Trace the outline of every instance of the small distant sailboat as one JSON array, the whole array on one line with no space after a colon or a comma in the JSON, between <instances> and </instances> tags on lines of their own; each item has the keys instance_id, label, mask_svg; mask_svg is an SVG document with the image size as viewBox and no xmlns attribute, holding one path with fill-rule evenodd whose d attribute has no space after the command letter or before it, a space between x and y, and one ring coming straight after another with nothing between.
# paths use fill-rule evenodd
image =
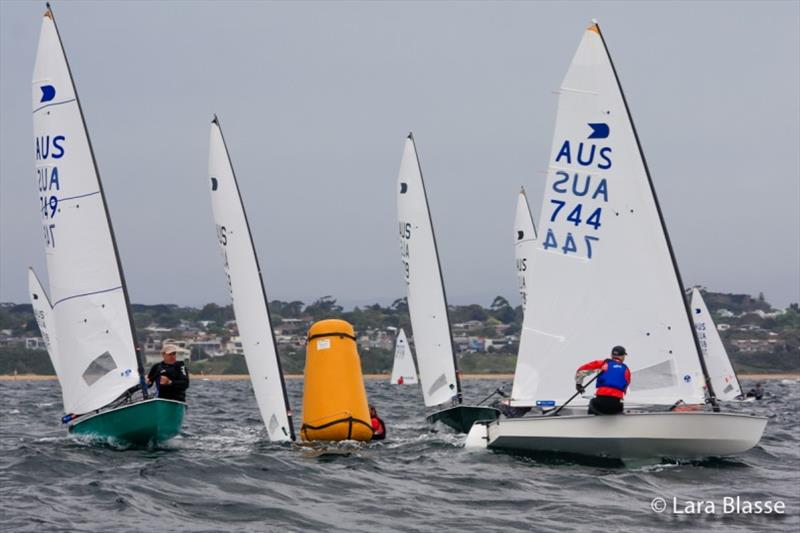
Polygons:
<instances>
[{"instance_id":1,"label":"small distant sailboat","mask_svg":"<svg viewBox=\"0 0 800 533\"><path fill-rule=\"evenodd\" d=\"M719 412L713 387L685 301L679 273L655 192L619 82L598 25L594 23L587 29L561 86L554 140L540 221L541 237L529 266L537 275L529 280L528 296L537 305L527 306L510 405L545 408L565 404L573 391L575 369L586 360L599 357L617 343L626 345L633 374L626 401L637 405L662 406L663 412L630 412L618 416L568 415L536 415L476 424L468 436L468 446L531 452L544 451L619 458L650 457L688 458L731 455L746 452L760 441L767 418ZM680 400L687 404L704 404L707 390L714 412L686 412L666 411ZM574 403L586 406L585 398Z\"/></svg>"},{"instance_id":2,"label":"small distant sailboat","mask_svg":"<svg viewBox=\"0 0 800 533\"><path fill-rule=\"evenodd\" d=\"M521 304L524 312L527 305L527 289L529 284L530 270L528 267L532 257L536 248L537 234L529 206L526 193L524 187L522 187L518 196L514 226L514 246L517 274L519 282L519 291L521 299Z\"/></svg>"},{"instance_id":3,"label":"small distant sailboat","mask_svg":"<svg viewBox=\"0 0 800 533\"><path fill-rule=\"evenodd\" d=\"M215 115L210 130L208 173L212 208L216 226L217 239L224 261L225 271L244 354L259 409L271 441L279 442L296 440L285 383L272 326L264 284L242 198L219 122Z\"/></svg>"},{"instance_id":4,"label":"small distant sailboat","mask_svg":"<svg viewBox=\"0 0 800 533\"><path fill-rule=\"evenodd\" d=\"M33 114L36 168L50 289L48 298L32 268L29 272L29 291L35 314L60 383L65 414L62 421L69 424L69 432L124 444L144 445L168 440L179 432L185 412L185 404L177 401L148 397L141 350L137 343L127 290L116 243L97 167L75 87L51 9L48 5L43 19L33 78Z\"/></svg>"},{"instance_id":5,"label":"small distant sailboat","mask_svg":"<svg viewBox=\"0 0 800 533\"><path fill-rule=\"evenodd\" d=\"M426 418L431 423L440 421L458 431L466 433L476 420L495 420L500 413L494 408L464 405L462 395L461 384L454 352L444 287L426 193L413 136L409 134L405 144L398 179L397 197L400 245L408 296L408 303L419 368L419 374L425 405L429 407L450 404Z\"/></svg>"},{"instance_id":6,"label":"small distant sailboat","mask_svg":"<svg viewBox=\"0 0 800 533\"><path fill-rule=\"evenodd\" d=\"M698 340L707 365L710 378L718 399L724 401L741 400L743 392L737 376L709 311L700 292L697 288L692 288L691 300L692 316L697 333Z\"/></svg>"},{"instance_id":7,"label":"small distant sailboat","mask_svg":"<svg viewBox=\"0 0 800 533\"><path fill-rule=\"evenodd\" d=\"M404 330L401 328L396 338L394 362L390 380L390 384L418 384L416 367L414 361L411 349L408 343Z\"/></svg>"}]
</instances>

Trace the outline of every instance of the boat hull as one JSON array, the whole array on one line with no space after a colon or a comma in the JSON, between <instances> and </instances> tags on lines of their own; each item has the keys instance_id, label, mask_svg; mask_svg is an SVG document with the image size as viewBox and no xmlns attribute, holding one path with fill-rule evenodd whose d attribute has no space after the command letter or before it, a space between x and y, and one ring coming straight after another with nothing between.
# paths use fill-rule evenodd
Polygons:
<instances>
[{"instance_id":1,"label":"boat hull","mask_svg":"<svg viewBox=\"0 0 800 533\"><path fill-rule=\"evenodd\" d=\"M615 458L693 458L727 456L744 453L754 447L760 440L767 422L767 418L738 414L698 412L633 413L613 416L545 416L498 420L486 425L485 441L487 448L521 452L549 452Z\"/></svg>"},{"instance_id":2,"label":"boat hull","mask_svg":"<svg viewBox=\"0 0 800 533\"><path fill-rule=\"evenodd\" d=\"M496 409L489 407L462 405L458 405L431 414L425 419L430 423L441 422L446 425L461 433L468 433L475 422L480 421L492 421L498 419L500 412Z\"/></svg>"},{"instance_id":3,"label":"boat hull","mask_svg":"<svg viewBox=\"0 0 800 533\"><path fill-rule=\"evenodd\" d=\"M71 434L84 436L99 440L122 444L142 446L161 443L177 435L181 428L186 409L186 404L178 401L156 398L116 408L76 420L69 428Z\"/></svg>"}]
</instances>

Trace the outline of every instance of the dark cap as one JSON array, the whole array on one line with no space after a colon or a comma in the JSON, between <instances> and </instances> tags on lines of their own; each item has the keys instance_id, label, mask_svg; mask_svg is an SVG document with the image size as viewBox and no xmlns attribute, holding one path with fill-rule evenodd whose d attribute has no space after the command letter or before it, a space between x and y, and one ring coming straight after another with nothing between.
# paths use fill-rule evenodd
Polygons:
<instances>
[{"instance_id":1,"label":"dark cap","mask_svg":"<svg viewBox=\"0 0 800 533\"><path fill-rule=\"evenodd\" d=\"M627 353L624 347L619 345L612 348L611 355L614 356L623 356L627 355Z\"/></svg>"}]
</instances>

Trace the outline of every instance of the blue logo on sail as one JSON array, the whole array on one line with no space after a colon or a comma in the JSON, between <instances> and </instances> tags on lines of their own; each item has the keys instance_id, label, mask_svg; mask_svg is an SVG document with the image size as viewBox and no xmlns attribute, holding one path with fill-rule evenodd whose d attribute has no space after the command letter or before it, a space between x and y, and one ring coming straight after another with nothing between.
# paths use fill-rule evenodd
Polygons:
<instances>
[{"instance_id":1,"label":"blue logo on sail","mask_svg":"<svg viewBox=\"0 0 800 533\"><path fill-rule=\"evenodd\" d=\"M608 124L604 123L588 123L592 130L591 134L587 137L590 139L603 139L609 137L610 130Z\"/></svg>"},{"instance_id":2,"label":"blue logo on sail","mask_svg":"<svg viewBox=\"0 0 800 533\"><path fill-rule=\"evenodd\" d=\"M44 85L40 87L42 92L42 96L40 102L41 103L48 102L54 99L56 94L56 89L51 85Z\"/></svg>"}]
</instances>

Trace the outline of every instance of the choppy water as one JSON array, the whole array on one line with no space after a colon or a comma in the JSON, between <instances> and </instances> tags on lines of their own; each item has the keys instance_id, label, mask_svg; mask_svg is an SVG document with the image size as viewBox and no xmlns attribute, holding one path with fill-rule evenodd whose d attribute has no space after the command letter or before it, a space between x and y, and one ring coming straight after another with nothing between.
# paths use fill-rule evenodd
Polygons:
<instances>
[{"instance_id":1,"label":"choppy water","mask_svg":"<svg viewBox=\"0 0 800 533\"><path fill-rule=\"evenodd\" d=\"M388 424L389 438L380 444L338 446L350 454L316 456L307 448L269 444L248 382L205 382L195 379L190 390L189 409L183 433L159 450L126 450L86 445L69 438L59 424L62 406L57 382L0 382L1 425L0 430L0 528L25 531L68 530L93 531L324 531L497 531L520 530L563 531L636 531L693 529L728 531L800 531L800 416L798 410L800 383L768 381L768 398L741 407L770 417L762 444L741 458L687 463L579 464L565 460L521 457L463 448L464 436L426 425L419 387L367 382L368 395ZM785 516L723 515L722 501L725 496L786 502ZM678 515L671 512L673 496L682 510L686 500L714 500L715 515ZM495 380L465 381L467 399L479 400L502 383ZM302 382L288 381L293 406L301 407ZM652 499L661 496L670 503L667 511L658 515L650 509Z\"/></svg>"}]
</instances>

